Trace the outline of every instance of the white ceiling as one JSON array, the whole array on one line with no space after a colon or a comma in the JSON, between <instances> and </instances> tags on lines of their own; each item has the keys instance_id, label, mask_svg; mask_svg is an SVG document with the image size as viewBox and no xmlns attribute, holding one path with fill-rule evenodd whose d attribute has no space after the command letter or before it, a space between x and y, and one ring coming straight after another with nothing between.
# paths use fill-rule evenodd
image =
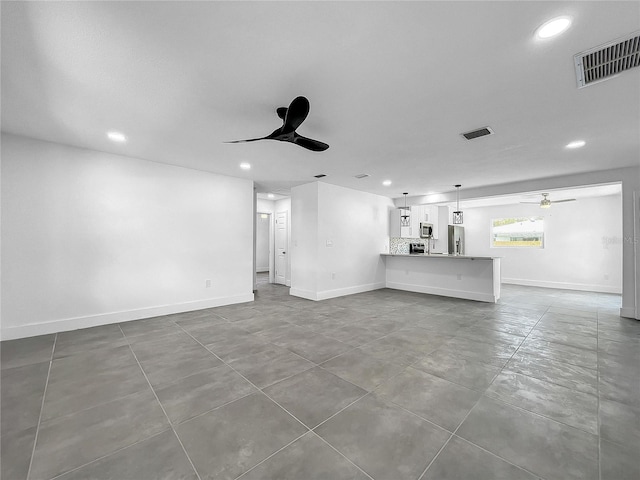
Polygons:
<instances>
[{"instance_id":1,"label":"white ceiling","mask_svg":"<svg viewBox=\"0 0 640 480\"><path fill-rule=\"evenodd\" d=\"M2 2L2 130L10 133L255 180L260 192L287 193L292 186L316 180L312 177L323 172L326 182L392 197L453 190L453 183L469 188L636 165L640 162L640 69L625 72L616 78L578 90L572 55L640 29L640 2L493 2ZM286 105L299 94L309 98L312 110L298 133L330 144L326 152L311 152L291 144L271 141L227 145L225 141L266 135L281 125L274 108ZM534 37L535 28L558 14L573 16L573 26L561 36L543 41ZM490 125L496 135L465 141L459 133ZM127 134L127 144L113 144L104 136L109 129ZM563 146L578 138L588 142L582 149L568 150ZM241 161L253 165L249 172L238 169ZM358 181L354 176L363 172L371 176ZM394 181L390 187L381 186L385 178Z\"/></svg>"}]
</instances>

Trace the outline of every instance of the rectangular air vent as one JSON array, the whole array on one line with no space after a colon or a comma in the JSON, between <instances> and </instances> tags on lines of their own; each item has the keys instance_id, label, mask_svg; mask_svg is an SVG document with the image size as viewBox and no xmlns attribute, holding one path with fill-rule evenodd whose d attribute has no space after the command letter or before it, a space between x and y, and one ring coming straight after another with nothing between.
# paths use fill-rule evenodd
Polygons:
<instances>
[{"instance_id":1,"label":"rectangular air vent","mask_svg":"<svg viewBox=\"0 0 640 480\"><path fill-rule=\"evenodd\" d=\"M320 175L316 175L313 177L318 178L322 178L326 176L325 174L318 174Z\"/></svg>"},{"instance_id":2,"label":"rectangular air vent","mask_svg":"<svg viewBox=\"0 0 640 480\"><path fill-rule=\"evenodd\" d=\"M464 133L460 134L463 136L468 140L470 140L484 136L485 136L493 134L493 131L488 127L482 127L482 128L471 131Z\"/></svg>"},{"instance_id":3,"label":"rectangular air vent","mask_svg":"<svg viewBox=\"0 0 640 480\"><path fill-rule=\"evenodd\" d=\"M359 179L366 178L370 176L371 175L363 173L361 174L355 175L355 178Z\"/></svg>"},{"instance_id":4,"label":"rectangular air vent","mask_svg":"<svg viewBox=\"0 0 640 480\"><path fill-rule=\"evenodd\" d=\"M628 36L588 50L575 55L574 60L578 86L580 88L611 78L626 70L640 66L640 32L635 32Z\"/></svg>"}]
</instances>

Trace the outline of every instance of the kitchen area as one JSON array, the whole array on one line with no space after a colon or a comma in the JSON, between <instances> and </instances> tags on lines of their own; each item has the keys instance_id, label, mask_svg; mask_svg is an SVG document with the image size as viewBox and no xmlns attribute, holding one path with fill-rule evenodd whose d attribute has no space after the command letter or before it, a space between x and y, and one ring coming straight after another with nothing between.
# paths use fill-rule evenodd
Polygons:
<instances>
[{"instance_id":1,"label":"kitchen area","mask_svg":"<svg viewBox=\"0 0 640 480\"><path fill-rule=\"evenodd\" d=\"M390 211L389 226L389 252L381 254L385 263L387 288L494 303L500 299L501 272L500 257L475 256L466 254L464 228L462 224L452 224L454 220L461 221L461 212L450 212L449 206L427 205L415 205L411 207L404 206Z\"/></svg>"},{"instance_id":2,"label":"kitchen area","mask_svg":"<svg viewBox=\"0 0 640 480\"><path fill-rule=\"evenodd\" d=\"M392 198L321 182L309 183L292 188L291 216L291 295L314 300L320 300L387 288L493 303L505 296L500 283L528 286L620 294L622 290L622 252L624 244L621 209L622 199L620 184L592 185L585 183L572 188L549 189L547 184L532 183L514 193L492 190L475 191L470 199L468 191L457 209L455 192L408 197L408 219L402 219L405 200L401 195ZM505 245L503 231L505 222L523 218L543 227L538 245L521 245L520 239L512 245ZM577 199L573 201L555 203L551 208L542 208L540 192L550 192L551 200ZM454 211L464 210L463 224L454 223ZM450 249L449 226L454 227Z\"/></svg>"}]
</instances>

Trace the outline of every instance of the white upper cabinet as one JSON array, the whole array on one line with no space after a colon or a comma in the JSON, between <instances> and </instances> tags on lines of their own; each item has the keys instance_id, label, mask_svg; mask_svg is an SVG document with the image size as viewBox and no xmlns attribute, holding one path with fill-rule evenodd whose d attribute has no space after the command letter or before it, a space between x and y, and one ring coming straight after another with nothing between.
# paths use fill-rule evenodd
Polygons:
<instances>
[{"instance_id":1,"label":"white upper cabinet","mask_svg":"<svg viewBox=\"0 0 640 480\"><path fill-rule=\"evenodd\" d=\"M401 226L401 216L406 211L398 209L391 210L390 217L390 237L411 238L416 239L420 239L420 223L429 223L433 225L433 238L438 240L440 231L444 230L445 239L447 230L446 226L448 222L448 207L441 207L433 205L417 205L412 207L409 213L410 219L410 226L405 227Z\"/></svg>"}]
</instances>

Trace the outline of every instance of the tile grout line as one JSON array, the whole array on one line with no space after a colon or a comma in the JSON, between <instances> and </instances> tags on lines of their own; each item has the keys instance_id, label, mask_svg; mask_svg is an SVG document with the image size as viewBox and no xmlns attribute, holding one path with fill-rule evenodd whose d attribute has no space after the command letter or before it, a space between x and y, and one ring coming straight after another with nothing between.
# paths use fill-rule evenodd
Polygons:
<instances>
[{"instance_id":1,"label":"tile grout line","mask_svg":"<svg viewBox=\"0 0 640 480\"><path fill-rule=\"evenodd\" d=\"M351 402L347 405L324 420L317 425L313 427L310 431L314 431L318 428L342 412L356 403L360 401L371 394L371 392L366 392L365 394L359 397Z\"/></svg>"},{"instance_id":2,"label":"tile grout line","mask_svg":"<svg viewBox=\"0 0 640 480\"><path fill-rule=\"evenodd\" d=\"M417 477L419 479L417 480L422 480L427 472L431 466L436 460L440 454L450 442L454 435L450 433L449 437L438 451L433 458L428 464L421 474Z\"/></svg>"},{"instance_id":3,"label":"tile grout line","mask_svg":"<svg viewBox=\"0 0 640 480\"><path fill-rule=\"evenodd\" d=\"M95 459L66 471L56 475L56 476L48 480L55 480L63 477L70 473L81 469L89 465L91 465L111 456L116 454L147 441L152 439L169 431L170 429L168 428L149 437L141 439L129 445L121 447L114 451L101 456Z\"/></svg>"},{"instance_id":4,"label":"tile grout line","mask_svg":"<svg viewBox=\"0 0 640 480\"><path fill-rule=\"evenodd\" d=\"M306 435L308 435L311 431L307 431L302 434L294 439L271 454L236 477L234 480L237 480L244 476L282 451Z\"/></svg>"},{"instance_id":5,"label":"tile grout line","mask_svg":"<svg viewBox=\"0 0 640 480\"><path fill-rule=\"evenodd\" d=\"M360 471L366 475L369 479L373 480L373 477L371 476L361 468L352 461L336 448L319 435L316 433L312 431L312 435L313 434L332 449L354 466Z\"/></svg>"},{"instance_id":6,"label":"tile grout line","mask_svg":"<svg viewBox=\"0 0 640 480\"><path fill-rule=\"evenodd\" d=\"M201 479L200 475L192 461L181 440L177 434L173 425L157 395L138 359L130 344L129 340L126 336L119 323L118 325L122 334L125 338L131 352L135 359L157 402L165 416L174 435L177 439L192 468L195 473L198 480L202 480Z\"/></svg>"},{"instance_id":7,"label":"tile grout line","mask_svg":"<svg viewBox=\"0 0 640 480\"><path fill-rule=\"evenodd\" d=\"M418 478L418 480L422 480L422 479L428 470L431 466L436 460L445 447L453 437L472 412L477 406L484 396L482 393L473 406L460 422L453 432L452 431L449 437L445 443L440 449L429 463L422 473ZM446 431L448 431L442 427L440 427Z\"/></svg>"},{"instance_id":8,"label":"tile grout line","mask_svg":"<svg viewBox=\"0 0 640 480\"><path fill-rule=\"evenodd\" d=\"M583 428L563 422L557 419L548 416L544 414L529 410L521 406L511 402L498 397L499 396L494 396L483 394L482 395L489 399L500 402L522 411L533 414L539 417L541 417L559 424L572 429L579 430L580 432L596 436L599 436Z\"/></svg>"},{"instance_id":9,"label":"tile grout line","mask_svg":"<svg viewBox=\"0 0 640 480\"><path fill-rule=\"evenodd\" d=\"M462 441L474 446L474 447L478 448L483 451L492 456L497 458L502 461L528 473L535 477L539 480L545 480L545 477L543 477L539 474L533 472L506 459L505 459L483 447L476 444L458 435L453 434L452 437L454 436Z\"/></svg>"},{"instance_id":10,"label":"tile grout line","mask_svg":"<svg viewBox=\"0 0 640 480\"><path fill-rule=\"evenodd\" d=\"M57 339L58 334L56 332L54 339L52 347L48 370L41 404L40 409L33 446L26 477L26 480L29 480L33 464L40 427L42 421L42 417L46 395L47 390L54 356Z\"/></svg>"}]
</instances>

